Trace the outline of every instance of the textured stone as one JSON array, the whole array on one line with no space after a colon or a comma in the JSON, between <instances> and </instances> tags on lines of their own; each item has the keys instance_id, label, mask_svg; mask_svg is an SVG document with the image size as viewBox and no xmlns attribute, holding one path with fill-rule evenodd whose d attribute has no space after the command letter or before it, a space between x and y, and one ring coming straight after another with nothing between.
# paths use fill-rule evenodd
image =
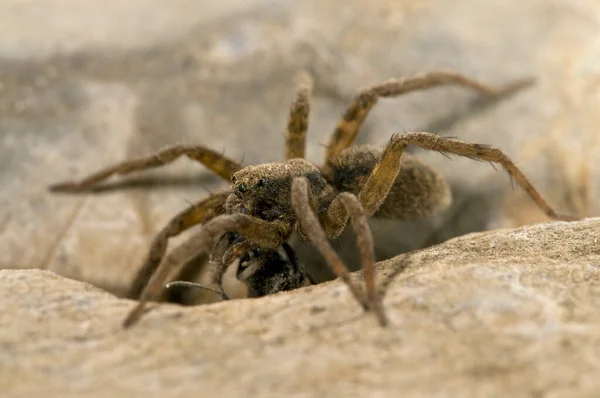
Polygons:
<instances>
[{"instance_id":1,"label":"textured stone","mask_svg":"<svg viewBox=\"0 0 600 398\"><path fill-rule=\"evenodd\" d=\"M146 397L249 396L272 397L290 396L313 397L331 396L490 397L597 397L600 393L600 218L574 223L553 223L468 235L378 264L379 286L386 286L385 307L392 321L387 329L380 328L373 316L363 314L340 280L260 299L248 299L195 307L156 305L133 329L120 330L120 322L133 302L117 298L90 285L63 278L42 270L0 270L0 389L3 397L73 397L77 396Z\"/></svg>"}]
</instances>

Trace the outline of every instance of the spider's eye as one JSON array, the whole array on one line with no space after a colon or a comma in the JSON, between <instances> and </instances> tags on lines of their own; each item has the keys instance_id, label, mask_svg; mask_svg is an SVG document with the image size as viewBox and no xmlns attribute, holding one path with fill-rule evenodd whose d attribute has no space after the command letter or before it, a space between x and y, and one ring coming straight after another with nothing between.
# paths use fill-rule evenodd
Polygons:
<instances>
[{"instance_id":1,"label":"spider's eye","mask_svg":"<svg viewBox=\"0 0 600 398\"><path fill-rule=\"evenodd\" d=\"M244 183L240 183L237 188L239 192L243 193L247 191L247 185Z\"/></svg>"},{"instance_id":2,"label":"spider's eye","mask_svg":"<svg viewBox=\"0 0 600 398\"><path fill-rule=\"evenodd\" d=\"M264 186L265 180L262 178L260 178L257 182L257 187L261 187Z\"/></svg>"}]
</instances>

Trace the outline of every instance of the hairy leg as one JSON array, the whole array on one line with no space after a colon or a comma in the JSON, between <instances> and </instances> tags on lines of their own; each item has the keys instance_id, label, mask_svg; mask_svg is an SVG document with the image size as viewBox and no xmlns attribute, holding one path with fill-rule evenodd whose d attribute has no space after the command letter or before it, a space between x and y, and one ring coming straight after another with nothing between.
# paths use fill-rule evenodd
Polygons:
<instances>
[{"instance_id":1,"label":"hairy leg","mask_svg":"<svg viewBox=\"0 0 600 398\"><path fill-rule=\"evenodd\" d=\"M208 260L208 256L221 237L228 232L237 232L250 242L261 247L276 249L289 237L290 232L282 224L262 220L243 214L227 214L215 217L204 225L199 231L173 250L163 259L150 280L142 292L138 303L128 314L123 323L124 328L131 326L140 318L147 302L156 298L174 270L194 257L204 255L204 261Z\"/></svg>"},{"instance_id":2,"label":"hairy leg","mask_svg":"<svg viewBox=\"0 0 600 398\"><path fill-rule=\"evenodd\" d=\"M509 174L529 195L541 210L549 217L560 220L573 220L577 218L556 213L516 165L501 150L486 145L464 142L453 139L441 137L435 134L424 132L411 132L407 133L400 133L393 135L385 150L380 162L370 175L358 196L367 215L371 216L376 212L385 200L400 170L402 154L407 146L412 144L424 149L462 156L478 160L487 161L500 164Z\"/></svg>"},{"instance_id":3,"label":"hairy leg","mask_svg":"<svg viewBox=\"0 0 600 398\"><path fill-rule=\"evenodd\" d=\"M166 251L169 239L178 235L188 229L194 226L207 221L224 212L223 206L230 192L223 192L221 193L213 194L201 201L189 207L172 218L169 222L154 238L144 263L137 273L131 285L128 297L133 299L137 299L160 263L163 258Z\"/></svg>"},{"instance_id":4,"label":"hairy leg","mask_svg":"<svg viewBox=\"0 0 600 398\"><path fill-rule=\"evenodd\" d=\"M300 84L297 90L296 97L291 106L287 127L286 140L286 159L301 158L305 158L305 146L308 124L310 108L310 95L312 87L312 82L310 76L303 74L300 78Z\"/></svg>"},{"instance_id":5,"label":"hairy leg","mask_svg":"<svg viewBox=\"0 0 600 398\"><path fill-rule=\"evenodd\" d=\"M327 147L323 170L326 176L330 172L328 163L342 151L352 145L359 130L371 109L375 106L378 99L382 97L396 97L411 92L451 84L462 86L490 96L498 96L511 94L531 84L533 79L522 79L500 86L491 86L469 77L450 71L435 71L408 78L390 80L362 91L353 100L351 104L344 113L331 137Z\"/></svg>"},{"instance_id":6,"label":"hairy leg","mask_svg":"<svg viewBox=\"0 0 600 398\"><path fill-rule=\"evenodd\" d=\"M350 278L350 272L330 244L327 235L311 205L312 200L309 185L306 178L301 177L294 179L292 186L292 206L298 217L303 231L317 247L335 274L344 281L353 295L365 310L373 310L382 326L387 325L387 318L383 310L380 299L376 293L374 278L374 253L372 236L365 215L357 198L352 193L341 193L332 201L345 210L338 221L345 225L349 217L354 228L361 257L361 262L363 267L367 293L367 298L365 299L362 292Z\"/></svg>"},{"instance_id":7,"label":"hairy leg","mask_svg":"<svg viewBox=\"0 0 600 398\"><path fill-rule=\"evenodd\" d=\"M65 182L52 185L48 188L53 191L72 192L85 190L98 183L101 182L114 175L123 175L132 173L138 171L159 167L170 163L182 156L186 156L191 159L204 165L216 174L228 181L234 173L243 167L240 164L211 149L199 145L191 146L178 145L166 148L148 156L122 162L95 172L84 178L78 181Z\"/></svg>"}]
</instances>

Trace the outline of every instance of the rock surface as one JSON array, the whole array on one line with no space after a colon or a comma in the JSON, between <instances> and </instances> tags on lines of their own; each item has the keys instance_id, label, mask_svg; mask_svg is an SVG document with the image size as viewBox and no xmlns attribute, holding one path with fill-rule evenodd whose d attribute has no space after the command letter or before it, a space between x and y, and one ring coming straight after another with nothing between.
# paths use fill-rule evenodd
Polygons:
<instances>
[{"instance_id":1,"label":"rock surface","mask_svg":"<svg viewBox=\"0 0 600 398\"><path fill-rule=\"evenodd\" d=\"M377 266L381 286L386 286L385 307L391 318L391 326L382 330L372 316L363 314L341 282L337 281L260 299L233 301L189 308L165 304L157 305L133 329L123 330L118 326L133 302L117 298L90 285L63 278L45 270L4 270L0 272L0 386L3 397L144 397L158 395L165 398L209 396L230 397L320 397L324 396L373 397L407 396L414 397L598 397L600 391L600 218L573 223L553 223L462 236L431 248L396 257Z\"/></svg>"},{"instance_id":2,"label":"rock surface","mask_svg":"<svg viewBox=\"0 0 600 398\"><path fill-rule=\"evenodd\" d=\"M89 0L82 6L79 0L1 2L0 8L0 267L42 268L121 293L145 255L150 239L170 217L205 194L204 187L213 191L226 185L196 165L181 161L166 169L133 178L123 190L107 189L96 195L50 195L46 190L47 184L84 175L101 166L175 143L204 143L250 163L281 159L287 108L294 94L294 74L307 68L316 79L308 155L320 162L323 142L356 90L390 77L403 76L438 68L451 68L496 84L527 75L536 76L537 86L491 105L459 88L443 88L391 101L382 101L369 118L359 141L383 145L394 131L427 130L500 147L513 158L557 209L585 216L600 215L598 195L599 119L599 75L600 41L597 34L600 17L596 0L500 0L356 1L351 8L344 1L312 2L250 0L218 2L138 0ZM441 217L413 222L375 224L379 259L439 242L458 235L497 226L515 226L545 220L520 190L511 190L506 174L469 160L447 159L435 153L418 154L443 172L453 185L455 205ZM339 247L352 258L353 243Z\"/></svg>"},{"instance_id":3,"label":"rock surface","mask_svg":"<svg viewBox=\"0 0 600 398\"><path fill-rule=\"evenodd\" d=\"M124 333L117 325L131 304L99 289L55 275L83 280L119 296L128 285L153 236L178 210L227 184L186 161L118 183L113 181L95 195L51 195L46 190L47 184L84 175L103 165L177 143L204 143L248 164L282 158L283 132L297 72L307 69L316 79L307 155L319 163L328 134L356 90L386 79L440 68L453 69L496 84L527 75L537 78L536 87L492 103L457 88L442 88L380 103L367 120L358 142L383 145L394 131L425 130L500 147L516 162L558 211L585 216L600 215L600 133L600 39L600 9L596 0L426 0L329 2L302 1L87 0L35 0L0 3L0 268L39 268L47 271L0 270L0 389L2 396L144 396L160 390L164 396L282 396L318 396L333 388L350 396L387 396L401 390L408 396L599 396L599 220L568 224L545 224L525 229L469 236L382 263L380 277L404 270L391 281L386 303L394 324L387 331L377 328L372 317L362 315L339 282L258 300L240 301L190 309L164 305L150 313L138 327ZM434 244L467 232L546 221L521 190L512 190L505 174L483 164L413 150L444 173L452 185L455 205L444 214L427 220L374 223L379 259ZM355 245L341 239L338 249L352 261ZM304 253L307 264L320 270L318 260Z\"/></svg>"}]
</instances>

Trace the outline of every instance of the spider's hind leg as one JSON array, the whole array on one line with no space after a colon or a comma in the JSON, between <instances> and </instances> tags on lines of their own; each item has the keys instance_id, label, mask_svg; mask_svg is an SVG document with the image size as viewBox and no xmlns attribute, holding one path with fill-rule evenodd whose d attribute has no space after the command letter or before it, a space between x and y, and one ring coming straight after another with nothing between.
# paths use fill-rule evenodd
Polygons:
<instances>
[{"instance_id":1,"label":"spider's hind leg","mask_svg":"<svg viewBox=\"0 0 600 398\"><path fill-rule=\"evenodd\" d=\"M454 139L446 138L427 132L396 133L391 139L384 151L381 159L363 186L359 194L359 198L368 215L374 215L387 200L389 195L403 164L402 160L406 157L404 151L408 145L412 144L426 150L431 150L443 153L451 154L494 163L500 164L518 184L525 190L540 209L550 218L562 220L573 220L577 218L556 213L522 172L510 159L507 155L498 149L485 145L465 142Z\"/></svg>"},{"instance_id":2,"label":"spider's hind leg","mask_svg":"<svg viewBox=\"0 0 600 398\"><path fill-rule=\"evenodd\" d=\"M305 158L306 140L310 110L310 98L312 87L312 79L308 74L304 73L299 76L299 86L298 86L295 99L292 104L290 109L287 127L285 148L286 150L286 159L301 158Z\"/></svg>"},{"instance_id":3,"label":"spider's hind leg","mask_svg":"<svg viewBox=\"0 0 600 398\"><path fill-rule=\"evenodd\" d=\"M345 149L351 146L370 111L376 104L379 98L387 98L397 97L412 92L447 85L455 85L470 89L482 94L490 96L501 96L508 95L532 84L533 80L529 78L517 80L504 85L492 86L467 76L451 71L434 71L423 74L401 79L392 79L362 91L356 96L339 121L331 137L327 146L323 169L324 174L330 177L329 163Z\"/></svg>"}]
</instances>

